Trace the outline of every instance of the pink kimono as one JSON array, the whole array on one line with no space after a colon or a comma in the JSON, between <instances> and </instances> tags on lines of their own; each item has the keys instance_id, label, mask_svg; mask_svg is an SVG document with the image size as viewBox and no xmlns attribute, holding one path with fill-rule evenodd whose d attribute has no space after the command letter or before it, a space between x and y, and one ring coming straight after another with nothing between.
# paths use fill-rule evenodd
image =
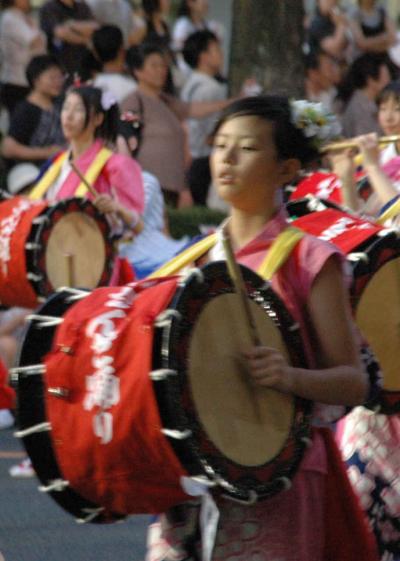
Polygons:
<instances>
[{"instance_id":1,"label":"pink kimono","mask_svg":"<svg viewBox=\"0 0 400 561\"><path fill-rule=\"evenodd\" d=\"M347 478L329 429L315 429L313 433L313 444L306 452L290 489L251 506L243 506L221 498L217 502L220 515L215 548L212 557L213 561L353 561L357 558L370 561L377 560L374 544ZM313 282L329 258L333 256L341 261L341 256L337 248L307 234L272 280L272 286L300 326L310 367L315 365L313 344L307 322L306 306ZM194 506L182 505L179 509L185 514L178 524L175 516L167 513L150 526L148 538L149 548L146 561L179 560L189 559L183 545L192 531L189 522ZM259 235L236 253L237 261L256 271L265 256L266 251L279 233L287 226L286 213L282 208L267 224ZM208 260L224 259L223 249L217 244L208 254Z\"/></svg>"}]
</instances>

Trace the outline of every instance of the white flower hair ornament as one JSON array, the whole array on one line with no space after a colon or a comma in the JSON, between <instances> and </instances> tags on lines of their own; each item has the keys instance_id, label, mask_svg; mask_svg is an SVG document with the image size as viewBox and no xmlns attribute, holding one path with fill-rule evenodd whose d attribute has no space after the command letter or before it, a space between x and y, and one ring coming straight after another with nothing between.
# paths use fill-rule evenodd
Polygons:
<instances>
[{"instance_id":1,"label":"white flower hair ornament","mask_svg":"<svg viewBox=\"0 0 400 561\"><path fill-rule=\"evenodd\" d=\"M101 97L101 106L104 111L108 111L111 107L117 104L117 101L114 95L109 91L103 91Z\"/></svg>"},{"instance_id":2,"label":"white flower hair ornament","mask_svg":"<svg viewBox=\"0 0 400 561\"><path fill-rule=\"evenodd\" d=\"M341 126L336 116L328 111L322 103L317 103L304 100L290 100L291 116L291 122L297 128L302 131L305 137L309 138L317 150L321 147L323 143L336 139L341 135Z\"/></svg>"}]
</instances>

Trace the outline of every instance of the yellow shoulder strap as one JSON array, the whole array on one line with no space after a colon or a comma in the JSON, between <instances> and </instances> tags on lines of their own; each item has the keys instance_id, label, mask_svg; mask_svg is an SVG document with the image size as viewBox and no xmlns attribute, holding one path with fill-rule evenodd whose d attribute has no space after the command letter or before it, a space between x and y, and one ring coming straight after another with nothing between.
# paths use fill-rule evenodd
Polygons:
<instances>
[{"instance_id":1,"label":"yellow shoulder strap","mask_svg":"<svg viewBox=\"0 0 400 561\"><path fill-rule=\"evenodd\" d=\"M304 237L305 232L295 227L289 226L279 234L271 246L265 258L258 269L258 274L263 278L269 281L272 277L286 261L297 244Z\"/></svg>"},{"instance_id":2,"label":"yellow shoulder strap","mask_svg":"<svg viewBox=\"0 0 400 561\"><path fill-rule=\"evenodd\" d=\"M108 149L103 147L98 153L84 175L86 182L93 186L102 169L106 163L113 153L112 151ZM74 196L79 197L85 197L87 190L87 188L84 182L82 181L75 192Z\"/></svg>"},{"instance_id":3,"label":"yellow shoulder strap","mask_svg":"<svg viewBox=\"0 0 400 561\"><path fill-rule=\"evenodd\" d=\"M270 248L267 255L258 270L258 274L267 280L270 280L275 272L285 263L292 251L305 234L305 233L297 228L289 226L282 232L277 237ZM212 234L201 240L181 253L157 270L151 274L148 278L153 278L172 275L177 273L185 267L194 262L208 251L215 245L217 238L217 234Z\"/></svg>"},{"instance_id":4,"label":"yellow shoulder strap","mask_svg":"<svg viewBox=\"0 0 400 561\"><path fill-rule=\"evenodd\" d=\"M388 220L399 214L400 214L400 198L399 198L386 210L376 219L376 222L381 225Z\"/></svg>"},{"instance_id":5,"label":"yellow shoulder strap","mask_svg":"<svg viewBox=\"0 0 400 561\"><path fill-rule=\"evenodd\" d=\"M208 251L215 245L217 238L217 234L214 233L202 239L179 254L160 268L151 274L148 278L153 278L172 275L176 274L182 269L198 259Z\"/></svg>"},{"instance_id":6,"label":"yellow shoulder strap","mask_svg":"<svg viewBox=\"0 0 400 561\"><path fill-rule=\"evenodd\" d=\"M38 200L42 199L47 191L57 178L64 162L68 156L68 152L64 152L53 162L41 178L36 184L29 194L29 198L33 200Z\"/></svg>"},{"instance_id":7,"label":"yellow shoulder strap","mask_svg":"<svg viewBox=\"0 0 400 561\"><path fill-rule=\"evenodd\" d=\"M30 199L37 200L42 199L48 190L57 178L65 161L68 156L68 152L66 152L56 159L32 190L29 196ZM114 152L104 147L103 146L97 154L84 175L85 178L88 183L93 185L105 164ZM80 182L74 194L77 197L85 197L87 190L87 188L84 182Z\"/></svg>"}]
</instances>

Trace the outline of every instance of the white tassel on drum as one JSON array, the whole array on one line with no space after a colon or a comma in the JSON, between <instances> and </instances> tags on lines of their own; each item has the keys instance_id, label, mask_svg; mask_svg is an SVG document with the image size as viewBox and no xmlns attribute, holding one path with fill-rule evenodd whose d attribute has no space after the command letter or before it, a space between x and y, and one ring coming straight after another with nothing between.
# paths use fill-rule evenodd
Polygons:
<instances>
[{"instance_id":1,"label":"white tassel on drum","mask_svg":"<svg viewBox=\"0 0 400 561\"><path fill-rule=\"evenodd\" d=\"M44 422L32 426L26 429L21 430L14 432L14 436L18 438L24 438L24 437L43 432L48 432L52 430L51 424L48 422Z\"/></svg>"},{"instance_id":2,"label":"white tassel on drum","mask_svg":"<svg viewBox=\"0 0 400 561\"><path fill-rule=\"evenodd\" d=\"M196 268L191 268L187 270L184 270L180 277L180 285L185 285L189 279L193 278L191 277L196 277L196 280L203 285L205 278L204 274L200 268L194 267Z\"/></svg>"},{"instance_id":3,"label":"white tassel on drum","mask_svg":"<svg viewBox=\"0 0 400 561\"><path fill-rule=\"evenodd\" d=\"M167 379L171 376L175 376L178 374L176 370L168 369L157 369L159 370L154 370L150 372L149 377L154 381L163 381Z\"/></svg>"},{"instance_id":4,"label":"white tassel on drum","mask_svg":"<svg viewBox=\"0 0 400 561\"><path fill-rule=\"evenodd\" d=\"M44 493L55 492L61 492L70 485L68 481L59 478L54 480L49 481L49 484L46 486L39 486L38 489L39 491Z\"/></svg>"},{"instance_id":5,"label":"white tassel on drum","mask_svg":"<svg viewBox=\"0 0 400 561\"><path fill-rule=\"evenodd\" d=\"M103 506L98 508L92 508L94 509L86 508L82 509L82 513L87 514L84 518L77 518L76 521L79 524L83 524L88 523L92 521L96 518L105 510Z\"/></svg>"}]
</instances>

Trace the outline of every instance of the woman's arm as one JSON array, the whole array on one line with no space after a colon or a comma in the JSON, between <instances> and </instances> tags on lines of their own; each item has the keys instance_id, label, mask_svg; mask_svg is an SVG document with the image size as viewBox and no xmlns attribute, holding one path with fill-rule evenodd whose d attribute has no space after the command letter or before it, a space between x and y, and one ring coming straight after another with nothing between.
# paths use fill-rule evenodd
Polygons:
<instances>
[{"instance_id":1,"label":"woman's arm","mask_svg":"<svg viewBox=\"0 0 400 561\"><path fill-rule=\"evenodd\" d=\"M20 143L10 136L6 136L3 141L1 149L2 154L5 158L23 160L45 160L51 157L55 154L63 149L61 146L55 145L40 147L31 147Z\"/></svg>"},{"instance_id":2,"label":"woman's arm","mask_svg":"<svg viewBox=\"0 0 400 561\"><path fill-rule=\"evenodd\" d=\"M322 403L353 406L364 402L368 394L368 379L360 360L355 334L355 329L351 316L347 291L344 286L341 269L335 258L330 258L324 266L313 284L307 307L312 331L317 363L317 369L306 369L290 366L279 352L266 347L254 347L245 354L249 362L250 374L257 384L275 388L285 393L292 393L301 397Z\"/></svg>"},{"instance_id":3,"label":"woman's arm","mask_svg":"<svg viewBox=\"0 0 400 561\"><path fill-rule=\"evenodd\" d=\"M377 35L368 37L365 36L360 25L357 21L353 20L349 22L355 43L360 50L367 52L385 52L396 43L396 28L392 21L386 15L385 22L385 30L381 33Z\"/></svg>"}]
</instances>

